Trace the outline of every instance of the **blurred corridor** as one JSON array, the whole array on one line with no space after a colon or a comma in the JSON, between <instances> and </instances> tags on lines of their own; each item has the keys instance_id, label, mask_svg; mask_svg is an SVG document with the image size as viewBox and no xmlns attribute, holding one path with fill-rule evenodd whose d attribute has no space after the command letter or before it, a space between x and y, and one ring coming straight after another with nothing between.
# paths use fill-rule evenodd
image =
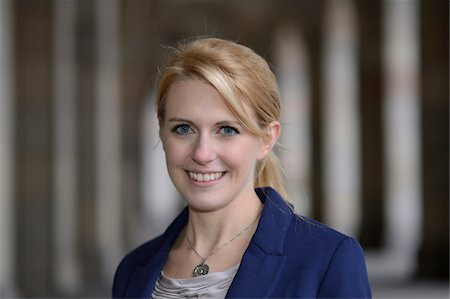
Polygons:
<instances>
[{"instance_id":1,"label":"blurred corridor","mask_svg":"<svg viewBox=\"0 0 450 299\"><path fill-rule=\"evenodd\" d=\"M162 232L184 205L166 174L164 156L159 142L153 95L158 66L163 62L165 48L184 38L209 35L235 40L252 48L270 62L281 88L283 127L280 156L286 170L288 188L298 212L315 218L357 238L365 249L369 274L375 298L449 298L449 262L449 8L448 1L390 0L353 1L349 0L226 1L188 0L81 0L1 0L0 9L0 298L25 297L79 298L109 297L115 268L128 250Z\"/></svg>"}]
</instances>

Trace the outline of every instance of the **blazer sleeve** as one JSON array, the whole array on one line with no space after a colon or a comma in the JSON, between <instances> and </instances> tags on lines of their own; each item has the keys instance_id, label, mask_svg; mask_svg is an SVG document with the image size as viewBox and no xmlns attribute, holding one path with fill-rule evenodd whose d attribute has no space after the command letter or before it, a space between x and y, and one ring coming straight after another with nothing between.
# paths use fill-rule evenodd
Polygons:
<instances>
[{"instance_id":1,"label":"blazer sleeve","mask_svg":"<svg viewBox=\"0 0 450 299\"><path fill-rule=\"evenodd\" d=\"M329 263L328 268L320 285L318 296L320 298L371 298L371 294L363 251L359 243L354 239L347 237L340 242L335 251Z\"/></svg>"}]
</instances>

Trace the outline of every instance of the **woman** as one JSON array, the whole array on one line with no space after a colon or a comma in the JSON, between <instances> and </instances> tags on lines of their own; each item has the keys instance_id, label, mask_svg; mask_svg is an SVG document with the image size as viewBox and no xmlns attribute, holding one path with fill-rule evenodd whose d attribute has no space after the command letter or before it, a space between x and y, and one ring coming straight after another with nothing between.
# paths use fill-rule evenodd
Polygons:
<instances>
[{"instance_id":1,"label":"woman","mask_svg":"<svg viewBox=\"0 0 450 299\"><path fill-rule=\"evenodd\" d=\"M161 139L165 153L168 172L175 186L187 203L186 209L176 218L163 235L142 245L127 255L119 266L114 280L113 293L114 298L177 298L184 297L207 298L258 298L371 297L362 249L356 241L313 220L298 216L283 198L287 198L281 179L280 172L273 149L280 134L280 101L276 79L264 59L248 48L229 41L213 38L202 38L180 46L172 52L168 64L161 72L157 98L157 110Z\"/></svg>"}]
</instances>

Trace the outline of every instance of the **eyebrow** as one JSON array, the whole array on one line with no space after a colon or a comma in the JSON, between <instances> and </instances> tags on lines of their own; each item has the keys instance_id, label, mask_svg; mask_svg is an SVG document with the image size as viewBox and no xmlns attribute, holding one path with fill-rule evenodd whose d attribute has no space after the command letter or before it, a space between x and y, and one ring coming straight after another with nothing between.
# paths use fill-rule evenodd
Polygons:
<instances>
[{"instance_id":1,"label":"eyebrow","mask_svg":"<svg viewBox=\"0 0 450 299\"><path fill-rule=\"evenodd\" d=\"M222 120L224 121L217 122L215 125L219 126L230 125L238 126L242 126L240 122L232 120ZM191 121L186 119L174 117L169 119L168 122L181 122L191 124L195 124Z\"/></svg>"},{"instance_id":2,"label":"eyebrow","mask_svg":"<svg viewBox=\"0 0 450 299\"><path fill-rule=\"evenodd\" d=\"M179 118L171 118L167 121L170 122L183 122L191 124L193 124L193 122L185 119Z\"/></svg>"},{"instance_id":3,"label":"eyebrow","mask_svg":"<svg viewBox=\"0 0 450 299\"><path fill-rule=\"evenodd\" d=\"M229 125L238 126L242 126L240 122L236 121L221 121L219 122L215 125L222 126Z\"/></svg>"}]
</instances>

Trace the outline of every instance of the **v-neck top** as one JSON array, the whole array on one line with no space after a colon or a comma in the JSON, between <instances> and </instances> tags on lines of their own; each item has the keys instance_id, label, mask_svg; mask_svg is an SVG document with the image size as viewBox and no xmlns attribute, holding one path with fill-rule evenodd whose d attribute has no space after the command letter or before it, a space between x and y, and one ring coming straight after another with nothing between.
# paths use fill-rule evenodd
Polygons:
<instances>
[{"instance_id":1,"label":"v-neck top","mask_svg":"<svg viewBox=\"0 0 450 299\"><path fill-rule=\"evenodd\" d=\"M190 278L178 279L167 277L162 270L158 280L152 293L151 298L155 299L172 298L225 298L226 294L239 267L239 264L238 264L222 272L214 272L207 275Z\"/></svg>"}]
</instances>

